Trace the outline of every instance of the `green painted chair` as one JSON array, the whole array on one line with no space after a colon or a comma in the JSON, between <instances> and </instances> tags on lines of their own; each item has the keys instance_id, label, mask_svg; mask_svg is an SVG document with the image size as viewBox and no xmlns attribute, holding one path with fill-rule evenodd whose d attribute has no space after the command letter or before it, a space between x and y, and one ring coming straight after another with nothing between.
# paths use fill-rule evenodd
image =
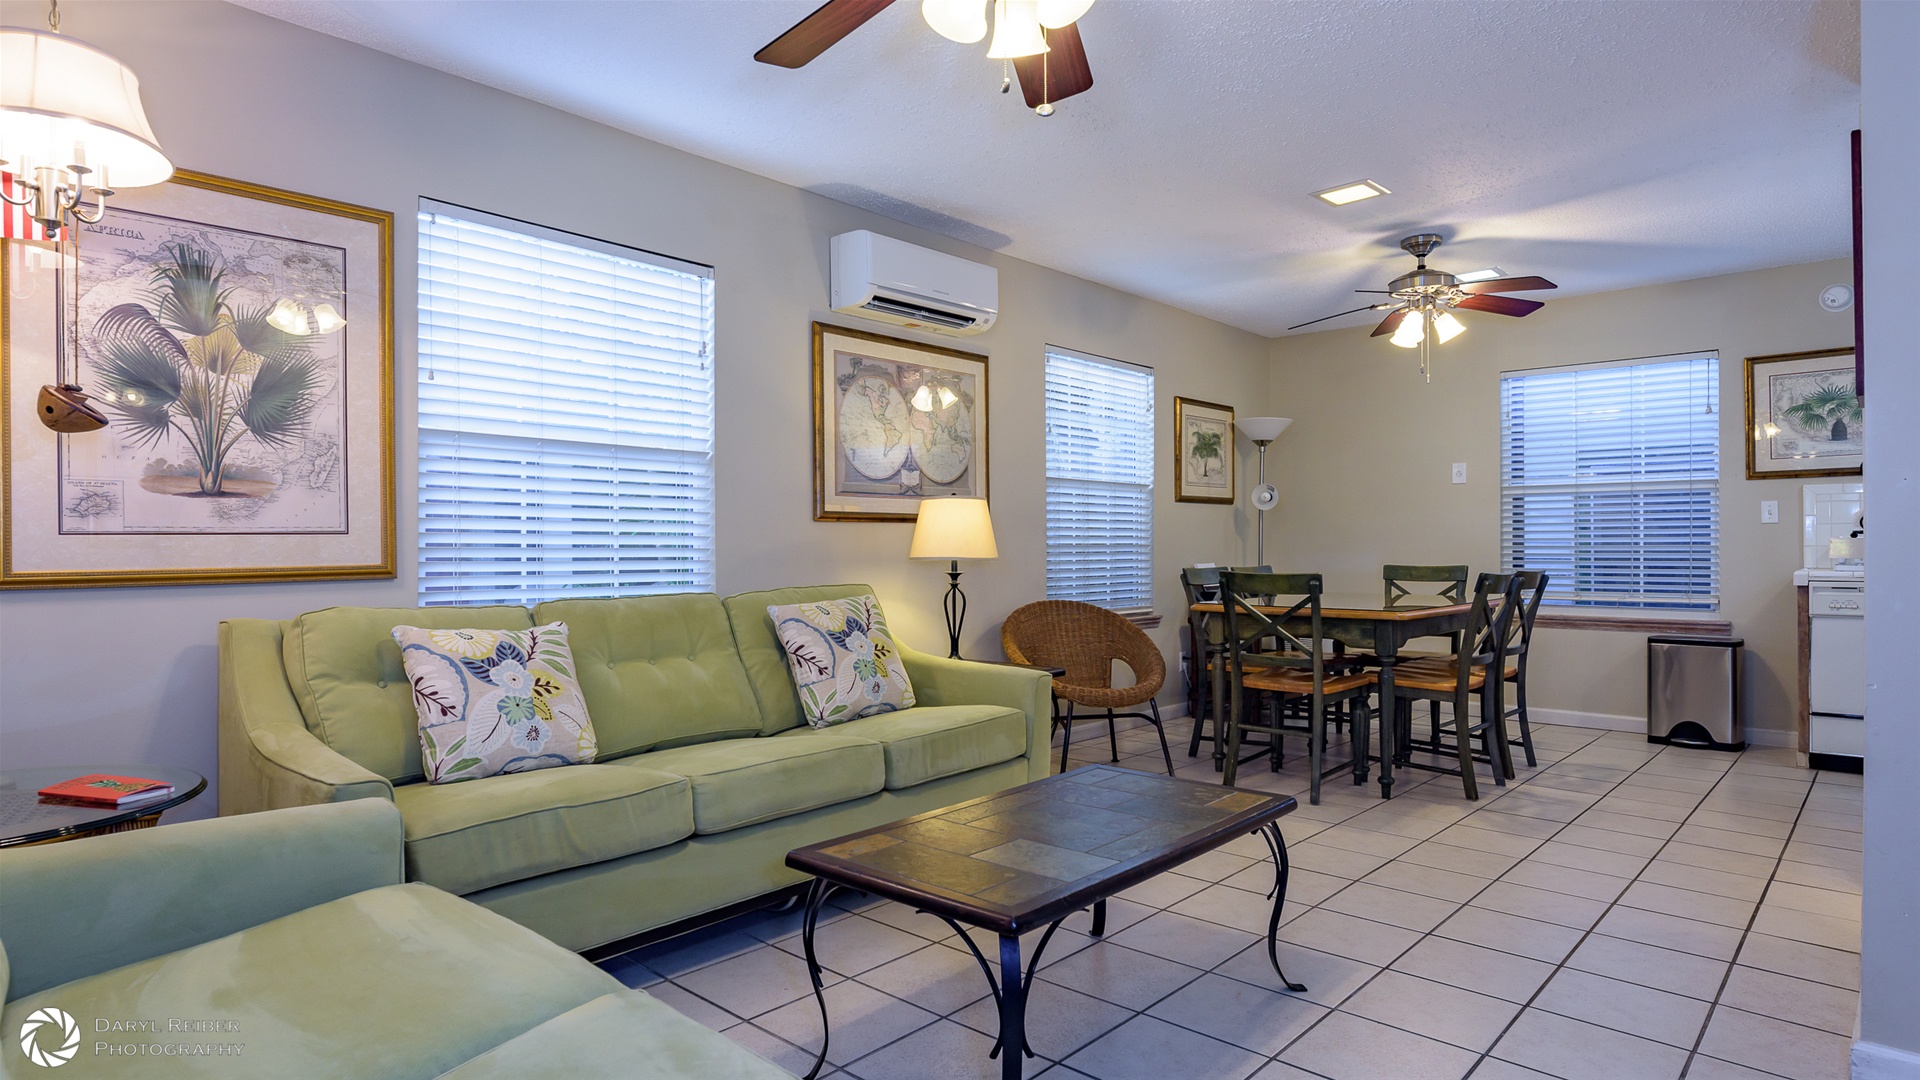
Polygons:
<instances>
[{"instance_id":1,"label":"green painted chair","mask_svg":"<svg viewBox=\"0 0 1920 1080\"><path fill-rule=\"evenodd\" d=\"M1465 602L1470 568L1465 564L1427 565L1404 564L1385 564L1382 568L1385 603L1392 606L1410 596L1441 596L1457 604ZM1446 635L1448 646L1444 653L1402 651L1399 656L1405 660L1452 656L1459 652L1461 645L1461 633ZM1430 742L1438 743L1440 739L1440 707L1438 701L1429 703Z\"/></svg>"},{"instance_id":2,"label":"green painted chair","mask_svg":"<svg viewBox=\"0 0 1920 1080\"><path fill-rule=\"evenodd\" d=\"M1394 702L1382 702L1383 711L1390 707L1399 738L1398 764L1461 776L1466 798L1478 799L1475 759L1488 762L1497 786L1502 786L1515 774L1505 733L1503 693L1506 653L1510 629L1515 620L1521 583L1518 575L1482 573L1477 580L1468 624L1463 637L1469 648L1451 657L1428 657L1397 664L1394 669ZM1419 700L1450 703L1453 741L1447 745L1437 738L1419 746L1411 741L1411 705ZM1417 760L1413 751L1456 754L1457 769ZM1470 707L1474 697L1480 698L1480 721L1471 720ZM1482 754L1475 755L1471 740L1476 733L1481 738Z\"/></svg>"},{"instance_id":3,"label":"green painted chair","mask_svg":"<svg viewBox=\"0 0 1920 1080\"><path fill-rule=\"evenodd\" d=\"M1188 753L1189 758L1196 757L1203 737L1204 722L1212 716L1211 682L1214 664L1218 662L1225 638L1223 617L1208 618L1192 610L1195 604L1220 602L1220 578L1226 569L1219 567L1186 567L1181 572L1182 585L1186 596L1189 646L1188 701L1192 727ZM1235 571L1254 573L1271 573L1271 565L1230 568ZM1215 740L1219 742L1221 734L1216 723Z\"/></svg>"},{"instance_id":4,"label":"green painted chair","mask_svg":"<svg viewBox=\"0 0 1920 1080\"><path fill-rule=\"evenodd\" d=\"M1223 783L1234 786L1239 765L1265 754L1273 771L1279 770L1282 737L1305 736L1308 740L1310 802L1319 804L1322 776L1344 770L1354 771L1356 784L1367 760L1371 721L1366 702L1376 682L1371 671L1341 672L1333 641L1324 631L1321 608L1323 578L1317 574L1281 574L1228 571L1221 579L1231 692ZM1328 770L1325 763L1329 708L1348 703L1355 708L1352 758ZM1267 722L1258 724L1247 719L1249 692L1261 693ZM1268 744L1245 758L1240 755L1244 736L1248 731L1266 735ZM1284 723L1289 703L1304 704L1303 727ZM1268 637L1280 643L1278 650L1255 652L1253 643ZM1283 611L1268 613L1291 597L1300 597ZM1276 598L1267 612L1259 609L1269 598Z\"/></svg>"}]
</instances>

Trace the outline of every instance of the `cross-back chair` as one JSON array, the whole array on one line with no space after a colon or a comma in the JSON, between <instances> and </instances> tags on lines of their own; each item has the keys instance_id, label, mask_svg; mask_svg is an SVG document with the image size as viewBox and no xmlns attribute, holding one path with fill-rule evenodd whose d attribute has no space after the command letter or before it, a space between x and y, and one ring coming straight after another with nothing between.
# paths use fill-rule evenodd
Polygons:
<instances>
[{"instance_id":1,"label":"cross-back chair","mask_svg":"<svg viewBox=\"0 0 1920 1080\"><path fill-rule=\"evenodd\" d=\"M1212 679L1215 665L1219 662L1225 639L1224 616L1209 617L1193 610L1195 604L1220 602L1220 578L1227 568L1215 567L1186 567L1180 575L1187 602L1189 647L1188 698L1192 729L1188 752L1190 759L1198 755L1206 719L1215 718L1215 739L1221 738L1212 707ZM1269 565L1230 568L1236 571L1258 573L1272 572Z\"/></svg>"},{"instance_id":2,"label":"cross-back chair","mask_svg":"<svg viewBox=\"0 0 1920 1080\"><path fill-rule=\"evenodd\" d=\"M1328 654L1333 642L1324 631L1321 607L1323 580L1320 575L1228 572L1221 579L1231 692L1223 783L1234 786L1239 765L1265 754L1277 772L1283 736L1305 736L1308 740L1310 801L1318 805L1323 775L1364 768L1371 725L1367 702L1375 682L1372 672L1340 672L1339 657ZM1325 765L1329 705L1351 703L1354 709L1351 759L1328 770ZM1268 736L1268 746L1243 759L1240 753L1244 735L1250 731ZM1305 726L1289 726L1283 722L1290 699L1305 705ZM1249 692L1262 693L1266 723L1248 719ZM1268 637L1280 646L1272 651L1254 652L1253 643ZM1275 597L1270 607L1261 602ZM1290 605L1285 598L1300 597Z\"/></svg>"},{"instance_id":3,"label":"cross-back chair","mask_svg":"<svg viewBox=\"0 0 1920 1080\"><path fill-rule=\"evenodd\" d=\"M1424 658L1395 665L1393 690L1392 715L1400 741L1404 765L1459 775L1467 799L1478 799L1472 736L1481 736L1483 760L1487 761L1498 787L1514 774L1504 723L1503 680L1509 635L1517 613L1520 582L1518 575L1483 573L1477 578L1467 627L1462 635L1467 647L1453 656ZM1417 747L1411 740L1411 703L1421 700L1451 703L1452 744L1448 746L1437 738ZM1409 752L1415 748L1441 753L1452 750L1459 760L1457 769L1414 760ZM1470 703L1479 697L1482 717L1476 722L1470 717Z\"/></svg>"}]
</instances>

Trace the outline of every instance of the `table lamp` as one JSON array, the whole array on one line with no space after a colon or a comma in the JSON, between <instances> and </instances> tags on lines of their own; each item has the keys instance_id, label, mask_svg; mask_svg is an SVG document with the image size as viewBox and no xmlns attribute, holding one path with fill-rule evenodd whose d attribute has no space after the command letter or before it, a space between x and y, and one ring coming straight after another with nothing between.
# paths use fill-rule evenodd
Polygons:
<instances>
[{"instance_id":1,"label":"table lamp","mask_svg":"<svg viewBox=\"0 0 1920 1080\"><path fill-rule=\"evenodd\" d=\"M995 559L998 555L987 500L951 495L922 499L908 557L915 559L949 559L949 587L943 604L950 641L949 658L959 658L959 641L967 602L959 586L959 559Z\"/></svg>"},{"instance_id":2,"label":"table lamp","mask_svg":"<svg viewBox=\"0 0 1920 1080\"><path fill-rule=\"evenodd\" d=\"M1251 417L1237 420L1234 426L1257 446L1259 457L1259 482L1251 494L1251 500L1257 511L1257 532L1256 565L1266 565L1264 554L1264 512L1277 504L1277 490L1265 481L1265 458L1269 444L1280 436L1292 422L1291 418L1269 417Z\"/></svg>"}]
</instances>

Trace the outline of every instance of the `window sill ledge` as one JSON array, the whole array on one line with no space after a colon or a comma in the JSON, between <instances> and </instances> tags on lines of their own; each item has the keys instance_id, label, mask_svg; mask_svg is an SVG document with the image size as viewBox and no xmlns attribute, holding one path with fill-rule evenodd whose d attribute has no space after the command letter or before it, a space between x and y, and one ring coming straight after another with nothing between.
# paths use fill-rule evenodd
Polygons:
<instances>
[{"instance_id":1,"label":"window sill ledge","mask_svg":"<svg viewBox=\"0 0 1920 1080\"><path fill-rule=\"evenodd\" d=\"M1628 615L1561 614L1543 610L1536 615L1535 626L1541 628L1657 634L1676 634L1706 636L1732 636L1732 624L1727 620Z\"/></svg>"},{"instance_id":2,"label":"window sill ledge","mask_svg":"<svg viewBox=\"0 0 1920 1080\"><path fill-rule=\"evenodd\" d=\"M1160 626L1162 619L1158 613L1150 612L1118 612L1124 617L1143 629L1153 629Z\"/></svg>"}]
</instances>

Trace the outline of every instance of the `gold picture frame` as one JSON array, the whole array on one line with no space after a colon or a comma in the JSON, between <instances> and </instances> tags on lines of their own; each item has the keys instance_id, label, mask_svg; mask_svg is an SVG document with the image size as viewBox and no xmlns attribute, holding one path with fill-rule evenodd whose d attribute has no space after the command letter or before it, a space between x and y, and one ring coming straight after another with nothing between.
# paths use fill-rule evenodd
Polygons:
<instances>
[{"instance_id":1,"label":"gold picture frame","mask_svg":"<svg viewBox=\"0 0 1920 1080\"><path fill-rule=\"evenodd\" d=\"M393 213L182 169L166 183L118 194L82 238L79 297L80 381L113 422L100 431L56 435L35 420L37 386L53 379L52 244L13 240L0 243L0 397L6 423L0 441L0 590L393 578L396 574L393 390ZM149 355L175 366L142 369L177 388L197 380L228 407L219 438L208 439L204 418L184 407L128 392L124 328L136 324ZM166 276L192 264L220 273L215 329L195 336L153 298ZM291 420L254 397L254 376L272 364ZM306 331L262 331L269 313ZM205 444L223 447L217 458L201 451Z\"/></svg>"},{"instance_id":2,"label":"gold picture frame","mask_svg":"<svg viewBox=\"0 0 1920 1080\"><path fill-rule=\"evenodd\" d=\"M1744 366L1746 475L1749 480L1854 476L1862 475L1864 455L1862 402L1854 390L1855 371L1852 347L1746 357Z\"/></svg>"},{"instance_id":3,"label":"gold picture frame","mask_svg":"<svg viewBox=\"0 0 1920 1080\"><path fill-rule=\"evenodd\" d=\"M1234 411L1232 407L1185 397L1175 396L1175 502L1233 504L1237 499L1234 443Z\"/></svg>"},{"instance_id":4,"label":"gold picture frame","mask_svg":"<svg viewBox=\"0 0 1920 1080\"><path fill-rule=\"evenodd\" d=\"M944 494L988 498L988 431L987 356L816 322L812 323L815 515L817 521L914 521L922 497Z\"/></svg>"}]
</instances>

